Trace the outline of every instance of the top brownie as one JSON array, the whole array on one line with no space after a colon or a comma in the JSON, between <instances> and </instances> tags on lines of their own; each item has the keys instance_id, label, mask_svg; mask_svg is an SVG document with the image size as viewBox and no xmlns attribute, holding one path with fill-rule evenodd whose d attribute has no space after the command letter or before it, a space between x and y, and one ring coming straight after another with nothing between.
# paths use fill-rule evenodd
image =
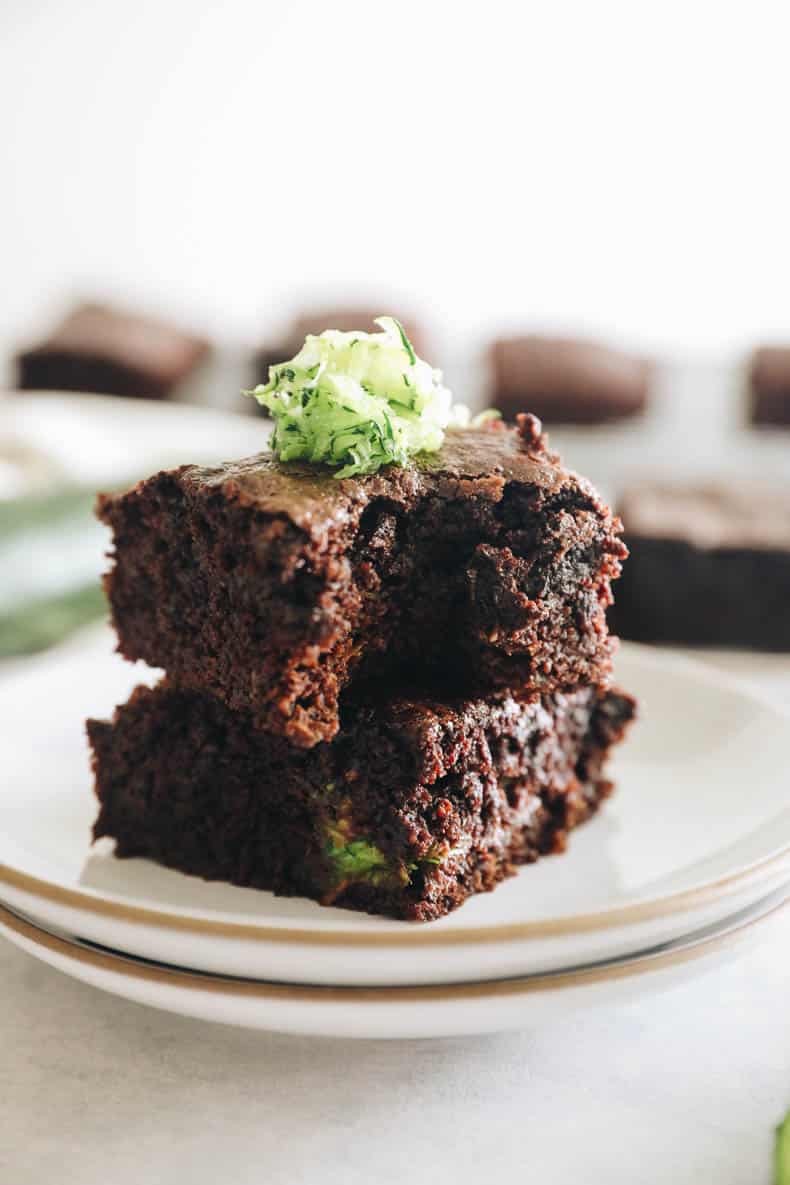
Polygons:
<instances>
[{"instance_id":1,"label":"top brownie","mask_svg":"<svg viewBox=\"0 0 790 1185\"><path fill-rule=\"evenodd\" d=\"M619 523L587 482L565 469L547 447L534 417L524 416L518 429L496 424L449 432L440 452L366 476L337 480L326 467L299 462L282 463L268 453L213 468L188 466L155 475L125 494L100 496L97 514L114 530L115 564L105 579L122 654L165 669L179 685L212 692L233 709L248 710L257 726L307 748L336 735L339 696L348 685L406 672L449 682L456 693L470 694L504 686L534 693L607 681L612 651L605 614L624 553Z\"/></svg>"}]
</instances>

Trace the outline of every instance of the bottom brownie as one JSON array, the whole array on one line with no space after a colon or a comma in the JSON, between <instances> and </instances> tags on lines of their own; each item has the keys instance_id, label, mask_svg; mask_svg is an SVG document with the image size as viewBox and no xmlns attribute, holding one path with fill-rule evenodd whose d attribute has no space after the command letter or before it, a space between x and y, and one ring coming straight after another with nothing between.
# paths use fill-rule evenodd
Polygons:
<instances>
[{"instance_id":1,"label":"bottom brownie","mask_svg":"<svg viewBox=\"0 0 790 1185\"><path fill-rule=\"evenodd\" d=\"M254 730L248 717L203 694L172 688L165 681L153 690L139 686L110 722L88 721L100 810L93 837L114 837L118 857L144 856L188 873L406 919L431 920L446 914L475 892L489 890L520 865L563 847L568 830L590 816L612 789L601 770L610 747L620 740L635 711L634 700L617 690L591 688L522 701L507 696L450 703L405 695L347 706L337 738L307 751L294 748L281 738Z\"/></svg>"}]
</instances>

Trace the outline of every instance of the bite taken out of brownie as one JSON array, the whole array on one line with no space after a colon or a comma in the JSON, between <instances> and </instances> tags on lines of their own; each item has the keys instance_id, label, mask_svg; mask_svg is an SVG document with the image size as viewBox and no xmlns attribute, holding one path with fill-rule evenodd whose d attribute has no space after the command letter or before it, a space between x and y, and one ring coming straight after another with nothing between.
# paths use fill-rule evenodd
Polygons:
<instances>
[{"instance_id":1,"label":"bite taken out of brownie","mask_svg":"<svg viewBox=\"0 0 790 1185\"><path fill-rule=\"evenodd\" d=\"M613 645L606 629L606 611L624 552L619 524L588 482L565 469L547 447L534 417L524 415L517 429L494 423L480 428L448 431L442 450L372 474L339 480L326 467L293 461L283 464L268 453L214 468L187 466L152 477L125 494L100 496L98 514L113 529L115 563L105 581L122 654L165 669L178 684L216 694L231 708L249 712L256 727L287 737L305 748L336 735L339 694L354 681L440 672L466 695L512 686L531 693L607 681Z\"/></svg>"},{"instance_id":2,"label":"bite taken out of brownie","mask_svg":"<svg viewBox=\"0 0 790 1185\"><path fill-rule=\"evenodd\" d=\"M591 687L519 701L507 694L474 700L439 700L402 693L380 700L372 694L344 704L341 728L334 741L305 750L255 728L248 713L231 711L211 695L174 688L165 682L154 689L139 687L110 722L88 721L100 809L93 836L114 838L118 857L146 857L187 873L405 919L429 921L448 913L473 893L490 889L521 865L563 848L567 832L592 814L612 789L602 770L610 748L620 740L634 714L634 700L619 691Z\"/></svg>"}]
</instances>

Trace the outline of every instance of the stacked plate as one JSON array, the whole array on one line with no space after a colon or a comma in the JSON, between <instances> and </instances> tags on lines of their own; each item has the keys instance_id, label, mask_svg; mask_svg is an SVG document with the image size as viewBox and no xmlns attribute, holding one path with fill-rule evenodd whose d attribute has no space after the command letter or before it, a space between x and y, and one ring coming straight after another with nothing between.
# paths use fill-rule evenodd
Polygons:
<instances>
[{"instance_id":1,"label":"stacked plate","mask_svg":"<svg viewBox=\"0 0 790 1185\"><path fill-rule=\"evenodd\" d=\"M767 924L790 896L790 810L787 785L788 716L715 670L675 656L625 645L618 661L617 680L639 697L641 717L612 767L619 788L598 818L573 835L566 855L544 860L440 922L419 927L189 878L140 860L122 861L89 845L94 806L83 722L87 715L107 715L145 675L114 656L110 633L102 628L0 681L3 785L0 791L0 929L9 939L69 974L123 996L192 1016L273 1030L353 1036L419 1036L491 1031L539 1023L572 1007L609 1004L684 982L770 932Z\"/></svg>"}]
</instances>

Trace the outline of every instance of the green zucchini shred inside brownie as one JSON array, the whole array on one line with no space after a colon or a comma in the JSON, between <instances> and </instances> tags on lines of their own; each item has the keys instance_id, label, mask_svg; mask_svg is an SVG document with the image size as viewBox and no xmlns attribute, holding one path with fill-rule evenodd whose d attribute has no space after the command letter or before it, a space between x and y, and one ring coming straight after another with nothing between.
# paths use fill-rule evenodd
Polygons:
<instances>
[{"instance_id":1,"label":"green zucchini shred inside brownie","mask_svg":"<svg viewBox=\"0 0 790 1185\"><path fill-rule=\"evenodd\" d=\"M389 882L409 885L414 875L423 867L437 867L464 850L463 844L454 850L446 844L434 843L426 854L410 861L398 862L391 859L367 838L346 838L342 824L327 825L328 842L326 853L332 867L335 882L366 881L376 886Z\"/></svg>"},{"instance_id":2,"label":"green zucchini shred inside brownie","mask_svg":"<svg viewBox=\"0 0 790 1185\"><path fill-rule=\"evenodd\" d=\"M327 857L332 867L333 878L338 882L355 881L368 881L372 884L377 885L391 879L409 881L408 873L404 866L400 866L390 861L379 848L364 838L338 844L330 843L327 847Z\"/></svg>"}]
</instances>

